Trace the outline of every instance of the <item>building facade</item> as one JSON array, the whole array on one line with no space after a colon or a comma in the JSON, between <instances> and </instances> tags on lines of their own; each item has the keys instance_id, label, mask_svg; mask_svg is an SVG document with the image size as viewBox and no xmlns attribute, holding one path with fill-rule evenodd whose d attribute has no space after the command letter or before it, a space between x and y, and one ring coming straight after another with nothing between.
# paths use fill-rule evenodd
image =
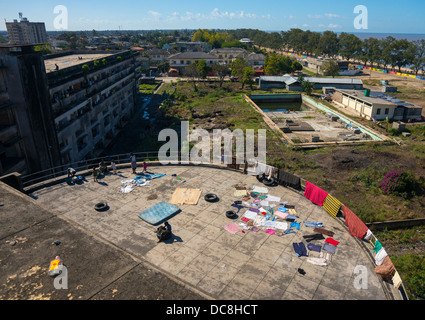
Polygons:
<instances>
[{"instance_id":1,"label":"building facade","mask_svg":"<svg viewBox=\"0 0 425 320\"><path fill-rule=\"evenodd\" d=\"M191 64L202 60L206 60L205 61L208 67L212 67L219 59L214 55L209 53L199 52L186 52L184 53L180 53L173 55L169 57L170 68L178 71L180 75L184 73L185 69Z\"/></svg>"},{"instance_id":2,"label":"building facade","mask_svg":"<svg viewBox=\"0 0 425 320\"><path fill-rule=\"evenodd\" d=\"M32 45L23 45L19 46L3 45L0 49L0 163L0 175L5 175L13 172L28 173L45 170L61 164L58 142L53 120L54 118L49 97L49 91L45 69L41 53L35 52Z\"/></svg>"},{"instance_id":3,"label":"building facade","mask_svg":"<svg viewBox=\"0 0 425 320\"><path fill-rule=\"evenodd\" d=\"M332 96L332 100L339 106L349 110L368 120L376 120L381 121L386 119L400 121L421 120L422 108L388 96L383 95L377 92L373 92L370 94L365 94L365 90L346 90L336 89Z\"/></svg>"},{"instance_id":4,"label":"building facade","mask_svg":"<svg viewBox=\"0 0 425 320\"><path fill-rule=\"evenodd\" d=\"M27 174L74 163L99 156L129 120L134 110L137 91L137 80L140 75L140 60L136 59L137 53L131 51L109 52L102 57L99 53L93 54L93 59L88 61L87 56L92 52L86 52L83 60L81 52L68 54L67 59L76 62L68 67L46 72L46 64L55 64L55 59L63 59L64 55L56 55L52 57L44 57L38 52L34 52L34 46L30 45L15 46L7 45L0 47L0 143L0 153L1 161L0 176L14 171ZM78 63L80 59L85 61Z\"/></svg>"},{"instance_id":5,"label":"building facade","mask_svg":"<svg viewBox=\"0 0 425 320\"><path fill-rule=\"evenodd\" d=\"M131 51L124 51L97 59L89 63L79 64L72 67L51 72L47 74L50 99L54 116L54 120L62 163L73 163L84 159L97 158L128 121L134 111L137 80L140 75L140 66L136 63L139 61Z\"/></svg>"},{"instance_id":6,"label":"building facade","mask_svg":"<svg viewBox=\"0 0 425 320\"><path fill-rule=\"evenodd\" d=\"M45 24L41 22L29 22L27 18L21 18L19 23L17 19L12 22L6 22L6 28L8 32L9 42L11 44L35 44L46 43L48 42Z\"/></svg>"}]
</instances>

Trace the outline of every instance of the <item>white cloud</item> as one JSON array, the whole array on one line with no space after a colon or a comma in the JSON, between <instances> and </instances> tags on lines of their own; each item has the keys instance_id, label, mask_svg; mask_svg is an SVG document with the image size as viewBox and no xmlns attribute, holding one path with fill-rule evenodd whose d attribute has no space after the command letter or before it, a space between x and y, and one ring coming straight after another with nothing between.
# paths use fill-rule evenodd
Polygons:
<instances>
[{"instance_id":1,"label":"white cloud","mask_svg":"<svg viewBox=\"0 0 425 320\"><path fill-rule=\"evenodd\" d=\"M158 12L154 11L151 11L151 10L147 12L151 15L152 15L154 20L159 20L161 16L162 15Z\"/></svg>"},{"instance_id":2,"label":"white cloud","mask_svg":"<svg viewBox=\"0 0 425 320\"><path fill-rule=\"evenodd\" d=\"M161 18L163 17L159 12L151 11L147 12L157 21L161 19L165 22L174 21L199 21L206 20L229 19L270 19L272 15L268 14L264 15L260 15L253 13L248 13L244 11L237 12L221 11L217 8L214 8L212 11L206 14L202 13L195 13L187 11L183 14L177 12L173 12L170 16Z\"/></svg>"},{"instance_id":3,"label":"white cloud","mask_svg":"<svg viewBox=\"0 0 425 320\"><path fill-rule=\"evenodd\" d=\"M327 13L324 15L328 18L338 18L341 17L337 14Z\"/></svg>"}]
</instances>

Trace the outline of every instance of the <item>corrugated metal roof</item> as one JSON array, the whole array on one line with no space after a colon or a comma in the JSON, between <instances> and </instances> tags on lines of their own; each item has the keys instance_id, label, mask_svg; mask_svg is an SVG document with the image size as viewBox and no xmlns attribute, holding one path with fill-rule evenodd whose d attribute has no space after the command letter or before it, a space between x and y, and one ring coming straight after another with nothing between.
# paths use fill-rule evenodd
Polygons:
<instances>
[{"instance_id":1,"label":"corrugated metal roof","mask_svg":"<svg viewBox=\"0 0 425 320\"><path fill-rule=\"evenodd\" d=\"M328 85L337 84L357 84L362 85L363 83L364 82L360 79L348 78L330 78L310 77L305 77L304 80L307 81L314 83L325 84L330 84ZM260 80L264 81L279 82L284 82L287 84L292 84L298 81L298 78L287 74L288 75L280 76L264 76L260 77Z\"/></svg>"}]
</instances>

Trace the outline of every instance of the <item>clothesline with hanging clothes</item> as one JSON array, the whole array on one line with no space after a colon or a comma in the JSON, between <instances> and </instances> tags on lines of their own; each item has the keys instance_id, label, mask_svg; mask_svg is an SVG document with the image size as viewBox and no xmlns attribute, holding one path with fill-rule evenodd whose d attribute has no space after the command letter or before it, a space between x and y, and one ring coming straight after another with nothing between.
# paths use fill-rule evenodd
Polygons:
<instances>
[{"instance_id":1,"label":"clothesline with hanging clothes","mask_svg":"<svg viewBox=\"0 0 425 320\"><path fill-rule=\"evenodd\" d=\"M376 266L374 271L384 279L392 281L395 288L399 289L402 284L401 278L390 258L388 254L379 241L369 228L365 225L363 221L356 216L351 210L337 199L327 192L307 181L306 182L304 196L317 205L322 206L328 214L335 218L340 212L344 217L346 226L347 226L351 235L360 239L367 241L373 246L373 250Z\"/></svg>"},{"instance_id":2,"label":"clothesline with hanging clothes","mask_svg":"<svg viewBox=\"0 0 425 320\"><path fill-rule=\"evenodd\" d=\"M345 223L348 228L351 235L365 241L369 241L372 246L378 241L369 228L346 206L337 199L327 192L308 181L305 182L304 196L314 203L323 207L326 212L334 218L338 217L338 214L342 213ZM301 184L301 178L277 168L255 161L248 166L247 174L256 175L265 174L270 179L277 174L277 180L278 184L287 187L291 187L298 190L302 189ZM384 248L375 255L375 263L378 262L374 272L381 275L385 279L391 278L395 287L399 288L402 283L400 276L392 263ZM305 225L309 227L315 227L315 230L321 229L322 224L306 221ZM297 226L296 222L291 226ZM378 261L376 258L378 254Z\"/></svg>"}]
</instances>

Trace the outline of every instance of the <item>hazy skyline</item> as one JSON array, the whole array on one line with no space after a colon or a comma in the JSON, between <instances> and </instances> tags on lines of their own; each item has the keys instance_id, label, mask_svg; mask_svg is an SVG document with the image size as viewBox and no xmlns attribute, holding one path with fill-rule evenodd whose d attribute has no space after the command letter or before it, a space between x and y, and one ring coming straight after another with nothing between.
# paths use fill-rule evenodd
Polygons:
<instances>
[{"instance_id":1,"label":"hazy skyline","mask_svg":"<svg viewBox=\"0 0 425 320\"><path fill-rule=\"evenodd\" d=\"M6 30L4 20L11 21L18 18L18 13L22 12L23 16L34 22L45 22L47 31L55 31L53 20L58 15L53 12L56 5L64 5L68 11L68 31L91 30L144 30L167 29L227 29L248 28L269 31L279 31L300 28L306 30L318 31L331 30L337 32L403 33L425 33L425 1L405 0L401 6L399 2L394 0L381 1L369 0L361 2L357 0L332 1L328 0L319 1L307 0L296 2L286 0L262 2L248 0L244 1L237 0L227 1L218 0L210 2L192 1L173 1L169 0L155 1L131 1L127 0L115 1L108 0L98 1L85 1L79 0L58 2L49 0L37 2L26 0L22 0L15 2L0 0L0 18L4 21L0 25L0 30ZM358 30L354 28L353 22L358 14L354 13L354 8L358 5L365 5L368 10L368 30Z\"/></svg>"}]
</instances>

